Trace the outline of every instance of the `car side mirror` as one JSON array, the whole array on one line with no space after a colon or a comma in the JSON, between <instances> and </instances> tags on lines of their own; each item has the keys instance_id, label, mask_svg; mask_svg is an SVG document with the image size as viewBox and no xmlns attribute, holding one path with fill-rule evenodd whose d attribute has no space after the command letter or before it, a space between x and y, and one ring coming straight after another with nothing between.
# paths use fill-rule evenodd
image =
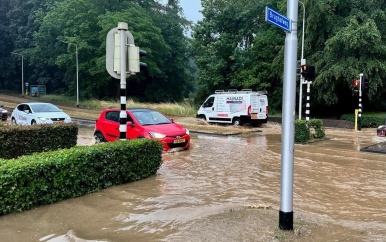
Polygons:
<instances>
[{"instance_id":1,"label":"car side mirror","mask_svg":"<svg viewBox=\"0 0 386 242\"><path fill-rule=\"evenodd\" d=\"M173 118L169 118L171 122L175 123L174 122L174 119Z\"/></svg>"},{"instance_id":2,"label":"car side mirror","mask_svg":"<svg viewBox=\"0 0 386 242\"><path fill-rule=\"evenodd\" d=\"M126 126L129 126L134 127L135 125L132 121L128 121L126 124L128 125Z\"/></svg>"},{"instance_id":3,"label":"car side mirror","mask_svg":"<svg viewBox=\"0 0 386 242\"><path fill-rule=\"evenodd\" d=\"M25 113L29 114L31 112L28 110L24 110Z\"/></svg>"}]
</instances>

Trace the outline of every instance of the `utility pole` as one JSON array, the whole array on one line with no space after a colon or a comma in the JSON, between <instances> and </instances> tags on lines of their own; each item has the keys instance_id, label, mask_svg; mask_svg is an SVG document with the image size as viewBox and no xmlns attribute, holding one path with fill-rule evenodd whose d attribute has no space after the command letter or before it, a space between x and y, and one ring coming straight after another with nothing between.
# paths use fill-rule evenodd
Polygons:
<instances>
[{"instance_id":1,"label":"utility pole","mask_svg":"<svg viewBox=\"0 0 386 242\"><path fill-rule=\"evenodd\" d=\"M24 64L23 55L15 52L11 52L11 54L13 54L21 56L21 60L22 74L22 96L24 96Z\"/></svg>"},{"instance_id":2,"label":"utility pole","mask_svg":"<svg viewBox=\"0 0 386 242\"><path fill-rule=\"evenodd\" d=\"M64 41L62 41L60 42L66 43L70 45L74 45L76 50L76 84L77 90L76 97L77 95L77 100L76 104L79 109L79 83L78 72L79 74L78 67L78 48L76 44Z\"/></svg>"}]
</instances>

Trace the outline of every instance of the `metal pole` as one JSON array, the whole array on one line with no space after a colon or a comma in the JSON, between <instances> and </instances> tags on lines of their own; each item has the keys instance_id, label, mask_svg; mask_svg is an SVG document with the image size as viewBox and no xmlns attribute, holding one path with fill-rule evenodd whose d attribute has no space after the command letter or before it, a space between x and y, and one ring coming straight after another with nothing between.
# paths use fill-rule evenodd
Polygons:
<instances>
[{"instance_id":1,"label":"metal pole","mask_svg":"<svg viewBox=\"0 0 386 242\"><path fill-rule=\"evenodd\" d=\"M297 1L302 4L303 10L302 33L302 40L301 57L301 65L305 65L306 63L306 61L304 59L304 41L305 23L305 8L304 4L300 1ZM299 114L299 120L301 120L302 112L302 86L304 82L304 77L302 76L300 76L300 82L299 99L299 111L298 116Z\"/></svg>"},{"instance_id":2,"label":"metal pole","mask_svg":"<svg viewBox=\"0 0 386 242\"><path fill-rule=\"evenodd\" d=\"M23 64L24 62L23 55L15 52L11 52L11 54L13 54L21 56L22 64L21 62L22 72L22 96L24 96L24 64Z\"/></svg>"},{"instance_id":3,"label":"metal pole","mask_svg":"<svg viewBox=\"0 0 386 242\"><path fill-rule=\"evenodd\" d=\"M294 155L294 142L296 95L296 76L297 54L297 46L298 42L297 35L298 7L298 0L287 0L287 17L292 21L292 31L286 34L285 44L284 65L283 96L282 104L283 102L282 114L283 112L282 132L281 181L281 198L279 216L279 228L283 230L293 230L293 177Z\"/></svg>"},{"instance_id":4,"label":"metal pole","mask_svg":"<svg viewBox=\"0 0 386 242\"><path fill-rule=\"evenodd\" d=\"M76 48L76 67L77 83L76 81L77 87L77 108L79 108L79 85L78 70L78 49L76 44L74 44Z\"/></svg>"},{"instance_id":5,"label":"metal pole","mask_svg":"<svg viewBox=\"0 0 386 242\"><path fill-rule=\"evenodd\" d=\"M76 93L77 99L77 107L79 107L79 86L78 71L79 73L78 68L78 48L76 44L70 42L62 41L60 42L66 43L70 45L74 45L76 49L76 76L77 94Z\"/></svg>"},{"instance_id":6,"label":"metal pole","mask_svg":"<svg viewBox=\"0 0 386 242\"><path fill-rule=\"evenodd\" d=\"M359 91L359 95L358 112L358 131L361 131L361 122L362 106L362 83L363 75L365 74L361 73L360 74Z\"/></svg>"},{"instance_id":7,"label":"metal pole","mask_svg":"<svg viewBox=\"0 0 386 242\"><path fill-rule=\"evenodd\" d=\"M126 67L127 61L126 63L127 57L127 38L126 33L128 30L128 24L123 22L119 22L118 24L118 28L120 36L120 62L121 66L120 71L120 84L121 88L120 92L121 100L120 124L120 140L126 140L127 125L126 100Z\"/></svg>"},{"instance_id":8,"label":"metal pole","mask_svg":"<svg viewBox=\"0 0 386 242\"><path fill-rule=\"evenodd\" d=\"M309 81L307 83L307 96L306 111L306 122L310 121L309 120L310 112L310 86L312 83L313 82Z\"/></svg>"}]
</instances>

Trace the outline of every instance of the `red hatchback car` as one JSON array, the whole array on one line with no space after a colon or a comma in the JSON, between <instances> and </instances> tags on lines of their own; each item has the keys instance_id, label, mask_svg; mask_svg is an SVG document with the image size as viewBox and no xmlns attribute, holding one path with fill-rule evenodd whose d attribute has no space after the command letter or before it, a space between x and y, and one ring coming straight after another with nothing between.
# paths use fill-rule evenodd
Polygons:
<instances>
[{"instance_id":1,"label":"red hatchback car","mask_svg":"<svg viewBox=\"0 0 386 242\"><path fill-rule=\"evenodd\" d=\"M158 139L164 146L163 150L167 151L174 148L188 149L190 145L190 139L189 130L176 123L159 112L155 110L143 108L131 108L126 110L127 116L127 126L126 137L127 139L146 138ZM95 142L97 143L115 141L120 139L120 133L119 129L120 125L120 109L107 109L102 111L99 117L96 121L94 132Z\"/></svg>"}]
</instances>

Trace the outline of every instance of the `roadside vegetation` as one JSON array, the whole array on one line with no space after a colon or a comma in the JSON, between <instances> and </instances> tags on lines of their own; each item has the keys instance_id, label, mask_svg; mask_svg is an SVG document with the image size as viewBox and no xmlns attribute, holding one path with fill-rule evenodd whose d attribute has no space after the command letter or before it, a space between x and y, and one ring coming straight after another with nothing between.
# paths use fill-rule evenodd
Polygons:
<instances>
[{"instance_id":1,"label":"roadside vegetation","mask_svg":"<svg viewBox=\"0 0 386 242\"><path fill-rule=\"evenodd\" d=\"M127 108L137 107L142 108L149 108L157 110L166 115L173 116L194 116L197 111L197 107L193 104L187 99L182 102L151 103L137 102L132 99L128 99L126 103ZM86 100L83 100L79 102L80 107L88 109L95 109L100 110L108 108L113 108L120 107L120 101L111 99L112 100L105 100L90 99ZM74 107L76 104L74 97L65 96L61 95L44 95L40 97L39 96L38 100L66 106Z\"/></svg>"}]
</instances>

